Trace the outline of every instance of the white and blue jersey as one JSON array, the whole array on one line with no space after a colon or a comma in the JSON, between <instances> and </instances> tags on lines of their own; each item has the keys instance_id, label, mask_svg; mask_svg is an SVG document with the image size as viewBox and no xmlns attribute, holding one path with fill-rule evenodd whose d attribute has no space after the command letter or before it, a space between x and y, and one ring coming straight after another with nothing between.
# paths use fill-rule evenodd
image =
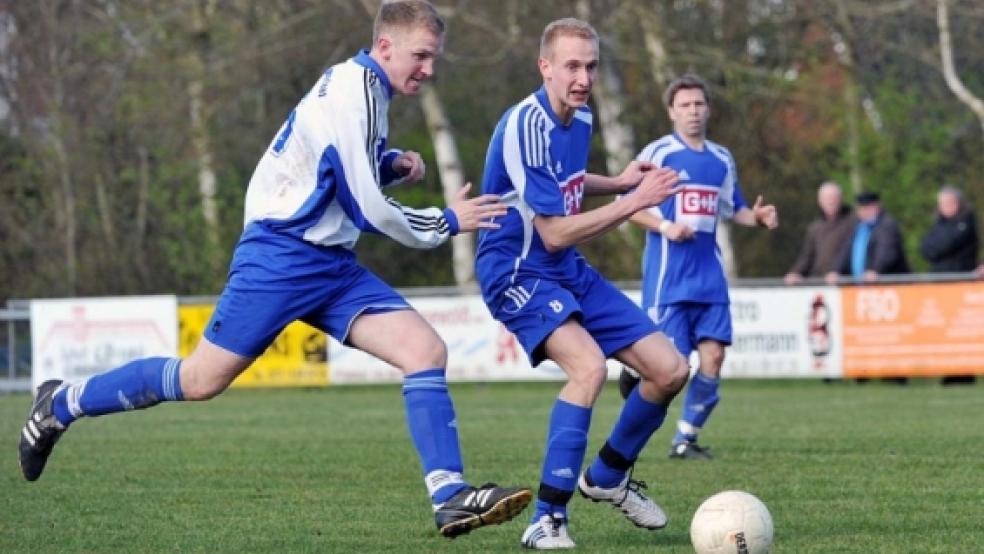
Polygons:
<instances>
[{"instance_id":1,"label":"white and blue jersey","mask_svg":"<svg viewBox=\"0 0 984 554\"><path fill-rule=\"evenodd\" d=\"M728 148L706 140L702 151L693 150L674 133L652 142L643 149L636 159L651 162L658 167L670 167L679 174L681 190L660 205L649 208L649 212L663 219L689 226L696 232L691 240L671 241L661 234L649 230L646 235L646 246L643 258L643 307L647 309L654 307L686 302L710 304L725 304L729 302L728 287L715 237L719 217L730 218L746 204L739 187L735 162Z\"/></svg>"},{"instance_id":2,"label":"white and blue jersey","mask_svg":"<svg viewBox=\"0 0 984 554\"><path fill-rule=\"evenodd\" d=\"M545 90L542 88L505 112L497 126L488 149L482 185L482 194L498 194L509 207L506 215L496 220L502 227L495 229L483 229L479 235L476 271L486 302L491 306L523 277L544 278L566 284L581 278L588 265L573 246L554 252L548 252L533 223L534 216L561 216L577 214L581 209L592 128L592 113L587 107L579 108L568 126L560 121L550 106ZM521 302L525 292L511 293Z\"/></svg>"},{"instance_id":3,"label":"white and blue jersey","mask_svg":"<svg viewBox=\"0 0 984 554\"><path fill-rule=\"evenodd\" d=\"M402 180L391 168L400 151L387 149L388 109L393 91L385 73L366 51L328 69L290 114L257 165L246 194L244 230L234 252L228 282L204 335L211 342L245 357L258 357L282 328L294 320L302 320L345 342L357 316L410 308L396 291L357 263L352 249L362 231L382 233L409 247L430 248L440 245L459 229L451 210L407 208L383 194L382 187Z\"/></svg>"},{"instance_id":4,"label":"white and blue jersey","mask_svg":"<svg viewBox=\"0 0 984 554\"><path fill-rule=\"evenodd\" d=\"M382 233L407 246L418 248L434 248L457 232L457 222L450 211L437 208L415 209L405 207L383 194L381 187L400 182L390 165L400 151L387 149L388 109L393 92L385 73L365 50L356 56L329 68L291 113L259 162L248 187L245 203L244 230L240 243L254 242L264 244L301 239L314 245L352 249L362 231ZM307 249L280 248L302 256Z\"/></svg>"}]
</instances>

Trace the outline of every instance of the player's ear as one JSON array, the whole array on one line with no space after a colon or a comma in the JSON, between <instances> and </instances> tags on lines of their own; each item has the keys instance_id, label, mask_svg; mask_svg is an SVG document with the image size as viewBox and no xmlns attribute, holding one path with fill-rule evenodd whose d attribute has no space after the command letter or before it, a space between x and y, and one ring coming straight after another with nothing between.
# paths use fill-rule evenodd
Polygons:
<instances>
[{"instance_id":1,"label":"player's ear","mask_svg":"<svg viewBox=\"0 0 984 554\"><path fill-rule=\"evenodd\" d=\"M381 58L388 60L392 56L393 50L393 37L388 33L381 33L377 39L375 46L376 51L378 52Z\"/></svg>"},{"instance_id":2,"label":"player's ear","mask_svg":"<svg viewBox=\"0 0 984 554\"><path fill-rule=\"evenodd\" d=\"M538 59L538 67L542 77L546 80L548 76L550 66L550 62L546 58L540 57Z\"/></svg>"}]
</instances>

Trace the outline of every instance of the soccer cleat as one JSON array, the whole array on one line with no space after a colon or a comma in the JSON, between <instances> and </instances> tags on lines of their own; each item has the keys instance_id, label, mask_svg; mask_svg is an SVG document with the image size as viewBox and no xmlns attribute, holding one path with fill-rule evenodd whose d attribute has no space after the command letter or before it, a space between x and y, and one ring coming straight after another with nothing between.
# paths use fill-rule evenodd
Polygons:
<instances>
[{"instance_id":1,"label":"soccer cleat","mask_svg":"<svg viewBox=\"0 0 984 554\"><path fill-rule=\"evenodd\" d=\"M521 539L521 546L530 549L545 550L574 548L575 544L568 535L566 519L556 515L544 514L539 519L528 526Z\"/></svg>"},{"instance_id":2,"label":"soccer cleat","mask_svg":"<svg viewBox=\"0 0 984 554\"><path fill-rule=\"evenodd\" d=\"M708 447L702 447L695 442L680 442L672 445L669 452L668 457L672 459L696 459L709 460L713 458Z\"/></svg>"},{"instance_id":3,"label":"soccer cleat","mask_svg":"<svg viewBox=\"0 0 984 554\"><path fill-rule=\"evenodd\" d=\"M43 471L47 460L55 444L64 432L66 428L58 422L53 413L52 406L53 393L62 385L62 380L49 380L42 383L38 388L36 396L21 434L19 445L19 459L22 472L26 480L31 481L37 480Z\"/></svg>"},{"instance_id":4,"label":"soccer cleat","mask_svg":"<svg viewBox=\"0 0 984 554\"><path fill-rule=\"evenodd\" d=\"M506 522L522 512L532 499L532 492L525 488L515 488L499 487L492 483L488 483L478 488L469 486L456 494L435 510L436 523L441 534L450 538L465 534L478 527Z\"/></svg>"},{"instance_id":5,"label":"soccer cleat","mask_svg":"<svg viewBox=\"0 0 984 554\"><path fill-rule=\"evenodd\" d=\"M620 511L636 526L652 530L660 529L666 526L668 522L668 518L662 509L641 491L647 488L645 482L631 479L631 470L619 485L609 489L598 487L588 482L586 471L581 473L578 483L578 490L582 496L594 502L607 502Z\"/></svg>"},{"instance_id":6,"label":"soccer cleat","mask_svg":"<svg viewBox=\"0 0 984 554\"><path fill-rule=\"evenodd\" d=\"M633 388L637 386L640 381L640 376L636 371L626 366L623 366L618 378L619 392L623 399L627 399Z\"/></svg>"}]
</instances>

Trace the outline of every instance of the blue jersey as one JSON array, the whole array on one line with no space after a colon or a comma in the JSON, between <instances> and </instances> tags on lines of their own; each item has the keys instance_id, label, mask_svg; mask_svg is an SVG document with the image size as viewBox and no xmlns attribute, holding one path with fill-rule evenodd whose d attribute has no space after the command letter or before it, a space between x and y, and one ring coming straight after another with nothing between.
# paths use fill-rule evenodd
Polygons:
<instances>
[{"instance_id":1,"label":"blue jersey","mask_svg":"<svg viewBox=\"0 0 984 554\"><path fill-rule=\"evenodd\" d=\"M675 133L663 137L644 147L637 160L653 162L657 167L669 167L677 171L680 177L681 190L662 204L649 209L652 214L661 218L686 225L695 230L694 239L679 242L671 241L659 233L647 231L643 262L643 308L662 306L682 302L729 303L727 283L715 238L718 217L733 217L735 212L746 206L739 187L735 162L727 148L707 140L702 151L691 150Z\"/></svg>"},{"instance_id":2,"label":"blue jersey","mask_svg":"<svg viewBox=\"0 0 984 554\"><path fill-rule=\"evenodd\" d=\"M497 299L510 297L509 288L520 279L529 277L548 279L566 286L580 286L590 266L572 246L552 253L547 251L533 224L534 216L561 216L577 214L581 209L592 128L592 114L587 107L578 109L569 125L563 125L550 106L545 90L542 88L505 112L497 126L488 149L482 185L482 193L498 194L509 207L506 215L495 221L502 226L498 229L486 229L479 233L476 272L486 303L493 305ZM516 303L522 303L525 291L517 291Z\"/></svg>"}]
</instances>

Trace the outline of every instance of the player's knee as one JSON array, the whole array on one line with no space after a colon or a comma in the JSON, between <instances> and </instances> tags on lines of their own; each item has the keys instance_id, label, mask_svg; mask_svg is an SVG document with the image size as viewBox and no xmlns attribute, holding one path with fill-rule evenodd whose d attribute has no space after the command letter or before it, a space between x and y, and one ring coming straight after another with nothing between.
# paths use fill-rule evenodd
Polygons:
<instances>
[{"instance_id":1,"label":"player's knee","mask_svg":"<svg viewBox=\"0 0 984 554\"><path fill-rule=\"evenodd\" d=\"M229 384L228 380L216 378L214 375L209 375L201 371L197 371L193 368L188 368L182 367L181 372L181 386L183 399L187 401L203 401L213 398L225 390Z\"/></svg>"},{"instance_id":2,"label":"player's knee","mask_svg":"<svg viewBox=\"0 0 984 554\"><path fill-rule=\"evenodd\" d=\"M675 395L686 385L689 375L689 367L686 360L683 356L677 354L674 358L668 361L665 367L658 371L651 371L648 378L660 395L671 397Z\"/></svg>"},{"instance_id":3,"label":"player's knee","mask_svg":"<svg viewBox=\"0 0 984 554\"><path fill-rule=\"evenodd\" d=\"M602 363L594 366L587 366L583 368L569 372L569 382L590 395L593 399L599 395L605 383L607 376L607 367Z\"/></svg>"},{"instance_id":4,"label":"player's knee","mask_svg":"<svg viewBox=\"0 0 984 554\"><path fill-rule=\"evenodd\" d=\"M446 367L448 356L446 344L439 337L435 336L419 343L412 348L407 349L403 362L399 364L403 372L423 369L438 368L442 368Z\"/></svg>"}]
</instances>

